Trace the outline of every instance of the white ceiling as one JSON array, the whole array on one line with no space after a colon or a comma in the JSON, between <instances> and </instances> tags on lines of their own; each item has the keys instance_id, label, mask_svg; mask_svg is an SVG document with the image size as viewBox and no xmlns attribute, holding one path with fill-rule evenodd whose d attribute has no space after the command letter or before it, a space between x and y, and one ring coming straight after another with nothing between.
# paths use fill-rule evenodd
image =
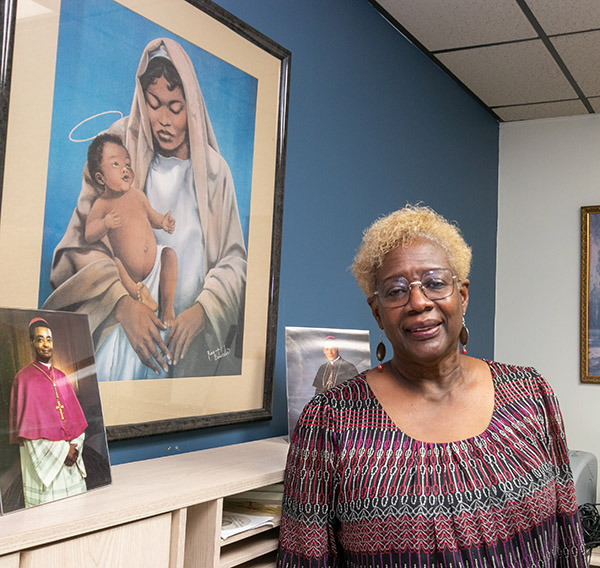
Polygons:
<instances>
[{"instance_id":1,"label":"white ceiling","mask_svg":"<svg viewBox=\"0 0 600 568\"><path fill-rule=\"evenodd\" d=\"M386 19L464 87L501 121L510 121L584 114L600 112L600 0L370 0Z\"/></svg>"}]
</instances>

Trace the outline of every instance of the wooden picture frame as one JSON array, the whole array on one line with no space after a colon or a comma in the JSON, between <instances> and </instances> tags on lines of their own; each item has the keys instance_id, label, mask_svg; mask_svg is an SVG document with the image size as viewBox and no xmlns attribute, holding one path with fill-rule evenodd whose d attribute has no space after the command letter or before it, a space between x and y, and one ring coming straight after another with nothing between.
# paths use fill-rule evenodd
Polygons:
<instances>
[{"instance_id":1,"label":"wooden picture frame","mask_svg":"<svg viewBox=\"0 0 600 568\"><path fill-rule=\"evenodd\" d=\"M92 312L90 320L96 346L96 360L109 441L270 418L276 334L285 159L290 52L209 0L45 0L39 4L17 0L5 0L2 52L0 142L0 260L9 267L0 290L0 306L93 312L79 296L69 306L53 300L64 281L49 287L60 248L80 208L86 181L86 154L90 139L103 130L112 130L120 116L131 121L142 57L155 57L148 47L152 41L177 43L190 60L222 160L232 179L245 251L245 266L236 292L240 298L237 322L220 335L207 307L198 300L206 315L203 330L215 331L213 342L186 354L189 371L177 373L173 365L161 378L101 375L98 350L116 320L114 308L99 326ZM219 363L206 372L190 363L196 357ZM204 284L213 262L206 251ZM206 250L210 245L205 221L203 240ZM136 181L146 179L143 172L136 171ZM194 188L200 202L197 177ZM129 131L122 137L129 145ZM202 204L198 204L202 226ZM194 107L187 114L201 112Z\"/></svg>"},{"instance_id":2,"label":"wooden picture frame","mask_svg":"<svg viewBox=\"0 0 600 568\"><path fill-rule=\"evenodd\" d=\"M581 284L580 307L580 377L582 383L600 383L600 206L583 206L581 210Z\"/></svg>"}]
</instances>

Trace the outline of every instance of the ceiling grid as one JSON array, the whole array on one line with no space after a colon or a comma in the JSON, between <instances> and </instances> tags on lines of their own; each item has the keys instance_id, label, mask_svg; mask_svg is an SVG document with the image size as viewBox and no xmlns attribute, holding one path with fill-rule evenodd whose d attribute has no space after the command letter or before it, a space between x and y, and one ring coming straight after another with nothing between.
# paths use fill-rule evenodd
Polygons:
<instances>
[{"instance_id":1,"label":"ceiling grid","mask_svg":"<svg viewBox=\"0 0 600 568\"><path fill-rule=\"evenodd\" d=\"M501 122L593 113L600 110L600 0L369 0L387 20L447 73L458 82L481 104Z\"/></svg>"}]
</instances>

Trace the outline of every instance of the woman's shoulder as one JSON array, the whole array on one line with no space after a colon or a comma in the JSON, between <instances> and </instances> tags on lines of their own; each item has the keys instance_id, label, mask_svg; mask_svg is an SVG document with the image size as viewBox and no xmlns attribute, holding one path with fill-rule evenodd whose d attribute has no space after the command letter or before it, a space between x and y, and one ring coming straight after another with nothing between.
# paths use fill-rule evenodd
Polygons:
<instances>
[{"instance_id":1,"label":"woman's shoulder","mask_svg":"<svg viewBox=\"0 0 600 568\"><path fill-rule=\"evenodd\" d=\"M207 144L206 147L206 158L207 166L209 173L215 176L221 176L230 175L230 170L226 160L220 153L211 146Z\"/></svg>"},{"instance_id":2,"label":"woman's shoulder","mask_svg":"<svg viewBox=\"0 0 600 568\"><path fill-rule=\"evenodd\" d=\"M553 396L554 394L551 387L547 381L535 367L511 364L495 361L485 360L491 370L496 390L497 397L503 394L512 398L516 396L520 393L524 395L543 396Z\"/></svg>"},{"instance_id":3,"label":"woman's shoulder","mask_svg":"<svg viewBox=\"0 0 600 568\"><path fill-rule=\"evenodd\" d=\"M366 372L363 372L327 390L320 393L312 399L318 402L322 400L326 404L341 400L353 400L357 398L363 398L367 395L369 391L366 380Z\"/></svg>"},{"instance_id":4,"label":"woman's shoulder","mask_svg":"<svg viewBox=\"0 0 600 568\"><path fill-rule=\"evenodd\" d=\"M334 413L342 408L346 408L353 405L354 402L367 399L370 394L364 372L339 384L328 390L319 393L313 396L305 406L305 410L309 409L313 409L319 412L325 412L328 408Z\"/></svg>"},{"instance_id":5,"label":"woman's shoulder","mask_svg":"<svg viewBox=\"0 0 600 568\"><path fill-rule=\"evenodd\" d=\"M304 407L299 418L296 430L299 435L305 435L309 432L319 431L336 432L344 430L351 424L363 423L365 417L375 410L374 399L368 386L364 374L360 374L328 390L315 395Z\"/></svg>"},{"instance_id":6,"label":"woman's shoulder","mask_svg":"<svg viewBox=\"0 0 600 568\"><path fill-rule=\"evenodd\" d=\"M518 376L533 375L540 375L533 366L528 366L512 364L491 360L483 359L488 365L492 371L492 372L501 377L505 377L509 378Z\"/></svg>"},{"instance_id":7,"label":"woman's shoulder","mask_svg":"<svg viewBox=\"0 0 600 568\"><path fill-rule=\"evenodd\" d=\"M228 164L224 157L216 150L207 144L204 151L207 179L211 181L207 185L208 194L211 199L217 198L222 199L233 192L234 185L232 175ZM194 156L192 156L192 162L195 162Z\"/></svg>"}]
</instances>

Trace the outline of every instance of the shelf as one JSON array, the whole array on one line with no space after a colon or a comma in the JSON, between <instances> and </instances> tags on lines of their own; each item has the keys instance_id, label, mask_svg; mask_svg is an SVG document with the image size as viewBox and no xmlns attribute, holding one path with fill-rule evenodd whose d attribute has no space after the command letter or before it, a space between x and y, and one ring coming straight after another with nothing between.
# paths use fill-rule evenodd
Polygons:
<instances>
[{"instance_id":1,"label":"shelf","mask_svg":"<svg viewBox=\"0 0 600 568\"><path fill-rule=\"evenodd\" d=\"M167 512L173 511L282 481L288 444L282 437L257 441L113 466L112 470L113 484L86 493L26 510L22 510L0 517L0 556L20 550L74 537Z\"/></svg>"},{"instance_id":2,"label":"shelf","mask_svg":"<svg viewBox=\"0 0 600 568\"><path fill-rule=\"evenodd\" d=\"M248 530L238 534L232 536L224 540L221 540L221 547L223 548L238 541L253 537L254 536L261 533L266 532L280 526L281 520L280 515L274 515L273 521L273 525L267 525L259 527L255 529Z\"/></svg>"},{"instance_id":3,"label":"shelf","mask_svg":"<svg viewBox=\"0 0 600 568\"><path fill-rule=\"evenodd\" d=\"M89 559L98 559L97 566L125 565L129 568L145 568L150 565L157 568L274 568L280 521L274 518L275 526L260 527L222 541L220 537L223 503L226 497L269 486L283 480L288 444L283 438L269 439L120 465L112 468L113 484L93 491L30 509L14 512L0 518L0 568L30 568L40 566L54 566L89 565Z\"/></svg>"},{"instance_id":4,"label":"shelf","mask_svg":"<svg viewBox=\"0 0 600 568\"><path fill-rule=\"evenodd\" d=\"M276 564L277 553L274 551L261 557L245 563L238 566L238 568L275 568Z\"/></svg>"},{"instance_id":5,"label":"shelf","mask_svg":"<svg viewBox=\"0 0 600 568\"><path fill-rule=\"evenodd\" d=\"M219 564L219 568L231 568L256 559L271 552L276 551L278 546L278 537L279 533L277 529L271 527L271 530L255 536L249 539L248 538L233 544L222 549Z\"/></svg>"}]
</instances>

